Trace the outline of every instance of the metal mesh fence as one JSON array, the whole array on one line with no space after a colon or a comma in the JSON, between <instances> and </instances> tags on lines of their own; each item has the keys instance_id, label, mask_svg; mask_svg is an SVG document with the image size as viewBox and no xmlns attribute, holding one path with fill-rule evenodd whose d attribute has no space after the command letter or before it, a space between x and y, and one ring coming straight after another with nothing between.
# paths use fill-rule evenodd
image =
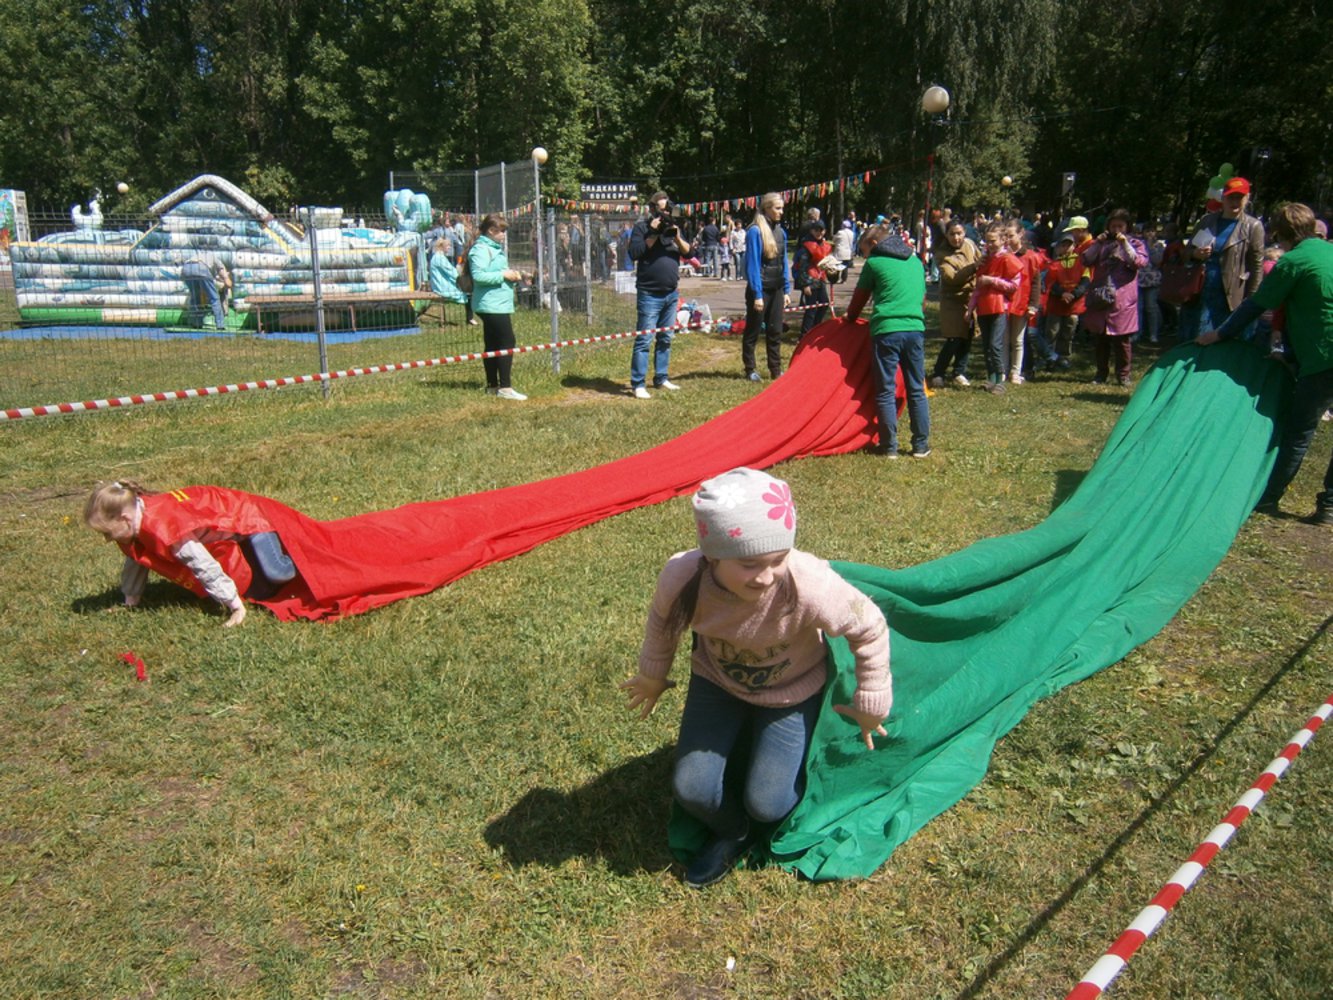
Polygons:
<instances>
[{"instance_id":1,"label":"metal mesh fence","mask_svg":"<svg viewBox=\"0 0 1333 1000\"><path fill-rule=\"evenodd\" d=\"M220 216L204 227L172 223L169 217L105 217L96 235L73 228L67 212L29 212L33 240L11 247L11 266L0 268L0 409L11 409L89 399L138 395L468 354L483 351L481 326L469 324L464 305L430 292L430 250L416 233L392 233L382 217L321 208L260 223ZM538 212L527 202L509 216L508 245L511 266L531 276L516 288L515 328L520 346L630 330L634 325L633 273L625 271L628 217L595 213L544 212L541 265L536 258ZM191 261L204 266L220 299L222 322L217 321L201 276L189 277ZM516 365L559 364L557 352L516 357ZM211 269L219 263L227 271L230 288Z\"/></svg>"}]
</instances>

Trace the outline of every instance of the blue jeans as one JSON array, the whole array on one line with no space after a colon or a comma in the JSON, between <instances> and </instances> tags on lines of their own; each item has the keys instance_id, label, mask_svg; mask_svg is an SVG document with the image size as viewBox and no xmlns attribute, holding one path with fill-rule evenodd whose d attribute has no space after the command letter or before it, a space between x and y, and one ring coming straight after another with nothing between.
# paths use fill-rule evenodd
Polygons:
<instances>
[{"instance_id":1,"label":"blue jeans","mask_svg":"<svg viewBox=\"0 0 1333 1000\"><path fill-rule=\"evenodd\" d=\"M1006 312L989 315L981 315L977 317L984 345L988 380L992 382L1002 382L1006 374L1005 367L1005 358L1007 346L1008 318Z\"/></svg>"},{"instance_id":2,"label":"blue jeans","mask_svg":"<svg viewBox=\"0 0 1333 1000\"><path fill-rule=\"evenodd\" d=\"M913 452L929 451L929 409L925 389L924 333L917 331L878 334L872 338L872 355L876 384L876 405L879 422L879 446L892 454L898 452L898 434L896 396L896 373L901 366L907 398L907 412L911 428Z\"/></svg>"},{"instance_id":3,"label":"blue jeans","mask_svg":"<svg viewBox=\"0 0 1333 1000\"><path fill-rule=\"evenodd\" d=\"M816 281L803 289L800 304L807 307L818 304L826 304L830 301L828 284L823 281ZM801 335L803 336L826 319L828 315L828 308L808 308L803 314Z\"/></svg>"},{"instance_id":4,"label":"blue jeans","mask_svg":"<svg viewBox=\"0 0 1333 1000\"><path fill-rule=\"evenodd\" d=\"M636 330L649 331L657 329L656 333L640 333L635 337L630 369L631 387L636 388L644 386L648 367L649 344L656 342L653 354L654 368L654 384L659 385L669 377L670 348L674 331L669 328L675 325L679 298L679 292L674 290L664 295L657 295L643 291L637 293L638 320Z\"/></svg>"},{"instance_id":5,"label":"blue jeans","mask_svg":"<svg viewBox=\"0 0 1333 1000\"><path fill-rule=\"evenodd\" d=\"M1145 333L1151 342L1156 343L1159 339L1161 320L1161 314L1158 303L1159 287L1155 286L1149 287L1139 286L1139 333L1134 336L1136 344Z\"/></svg>"},{"instance_id":6,"label":"blue jeans","mask_svg":"<svg viewBox=\"0 0 1333 1000\"><path fill-rule=\"evenodd\" d=\"M1270 478L1260 502L1276 502L1281 498L1299 470L1321 421L1322 414L1333 405L1333 369L1296 379L1289 410L1283 423L1278 452ZM1323 482L1324 490L1316 496L1319 510L1333 509L1333 459L1332 457Z\"/></svg>"},{"instance_id":7,"label":"blue jeans","mask_svg":"<svg viewBox=\"0 0 1333 1000\"><path fill-rule=\"evenodd\" d=\"M1028 326L1026 331L1027 345L1025 352L1025 363L1030 371L1038 371L1045 367L1052 366L1059 357L1046 335L1045 319L1043 315L1038 322Z\"/></svg>"},{"instance_id":8,"label":"blue jeans","mask_svg":"<svg viewBox=\"0 0 1333 1000\"><path fill-rule=\"evenodd\" d=\"M673 779L673 794L684 810L708 826L719 837L742 837L752 819L761 823L778 823L795 807L804 789L803 767L811 735L823 699L821 690L795 706L767 708L745 702L699 676L692 675L683 711ZM748 724L749 760L740 802L724 788L726 766Z\"/></svg>"},{"instance_id":9,"label":"blue jeans","mask_svg":"<svg viewBox=\"0 0 1333 1000\"><path fill-rule=\"evenodd\" d=\"M1220 290L1215 290L1205 287L1203 293L1192 302L1182 305L1179 310L1177 336L1180 343L1193 341L1198 335L1209 329L1216 329L1229 317L1232 311L1227 304L1225 297ZM1254 335L1255 325L1251 323L1240 332L1239 339L1249 341Z\"/></svg>"}]
</instances>

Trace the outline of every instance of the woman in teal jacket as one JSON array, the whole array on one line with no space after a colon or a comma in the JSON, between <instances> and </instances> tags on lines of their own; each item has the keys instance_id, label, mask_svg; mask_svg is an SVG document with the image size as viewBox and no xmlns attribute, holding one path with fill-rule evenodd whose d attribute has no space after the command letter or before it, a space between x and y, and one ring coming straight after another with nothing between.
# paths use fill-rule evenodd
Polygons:
<instances>
[{"instance_id":1,"label":"woman in teal jacket","mask_svg":"<svg viewBox=\"0 0 1333 1000\"><path fill-rule=\"evenodd\" d=\"M490 214L481 219L479 235L468 252L468 270L473 282L471 297L472 310L482 321L484 351L489 352L512 349L516 343L511 317L514 311L514 286L522 279L519 271L510 268L503 242L508 223L500 214ZM483 359L487 382L487 391L502 398L521 401L528 398L511 387L512 356L506 355L502 357Z\"/></svg>"}]
</instances>

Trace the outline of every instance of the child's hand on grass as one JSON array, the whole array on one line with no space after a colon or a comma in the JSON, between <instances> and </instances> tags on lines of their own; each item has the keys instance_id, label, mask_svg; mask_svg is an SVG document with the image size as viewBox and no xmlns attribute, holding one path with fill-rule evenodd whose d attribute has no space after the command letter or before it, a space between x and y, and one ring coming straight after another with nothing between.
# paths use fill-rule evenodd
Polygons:
<instances>
[{"instance_id":1,"label":"child's hand on grass","mask_svg":"<svg viewBox=\"0 0 1333 1000\"><path fill-rule=\"evenodd\" d=\"M245 604L238 598L235 606L229 608L230 613L228 618L223 622L223 627L228 628L234 627L239 625L245 620L247 612Z\"/></svg>"},{"instance_id":2,"label":"child's hand on grass","mask_svg":"<svg viewBox=\"0 0 1333 1000\"><path fill-rule=\"evenodd\" d=\"M665 690L676 686L675 682L665 679L650 678L640 673L618 685L628 693L627 707L631 710L640 709L640 719L646 719L654 709L658 699Z\"/></svg>"}]
</instances>

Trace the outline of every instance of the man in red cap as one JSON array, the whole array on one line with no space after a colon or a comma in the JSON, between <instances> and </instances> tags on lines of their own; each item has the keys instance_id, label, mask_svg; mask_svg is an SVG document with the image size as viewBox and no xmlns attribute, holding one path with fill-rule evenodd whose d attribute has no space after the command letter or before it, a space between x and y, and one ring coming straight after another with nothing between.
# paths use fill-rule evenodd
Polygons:
<instances>
[{"instance_id":1,"label":"man in red cap","mask_svg":"<svg viewBox=\"0 0 1333 1000\"><path fill-rule=\"evenodd\" d=\"M1194 259L1205 263L1205 278L1202 293L1195 301L1181 307L1178 337L1182 341L1193 340L1205 329L1217 329L1244 299L1256 291L1263 277L1262 265L1265 238L1263 224L1246 210L1251 190L1250 181L1237 175L1225 182L1222 192L1222 209L1203 216L1187 249ZM1246 340L1252 335L1253 329L1252 324L1240 335Z\"/></svg>"}]
</instances>

